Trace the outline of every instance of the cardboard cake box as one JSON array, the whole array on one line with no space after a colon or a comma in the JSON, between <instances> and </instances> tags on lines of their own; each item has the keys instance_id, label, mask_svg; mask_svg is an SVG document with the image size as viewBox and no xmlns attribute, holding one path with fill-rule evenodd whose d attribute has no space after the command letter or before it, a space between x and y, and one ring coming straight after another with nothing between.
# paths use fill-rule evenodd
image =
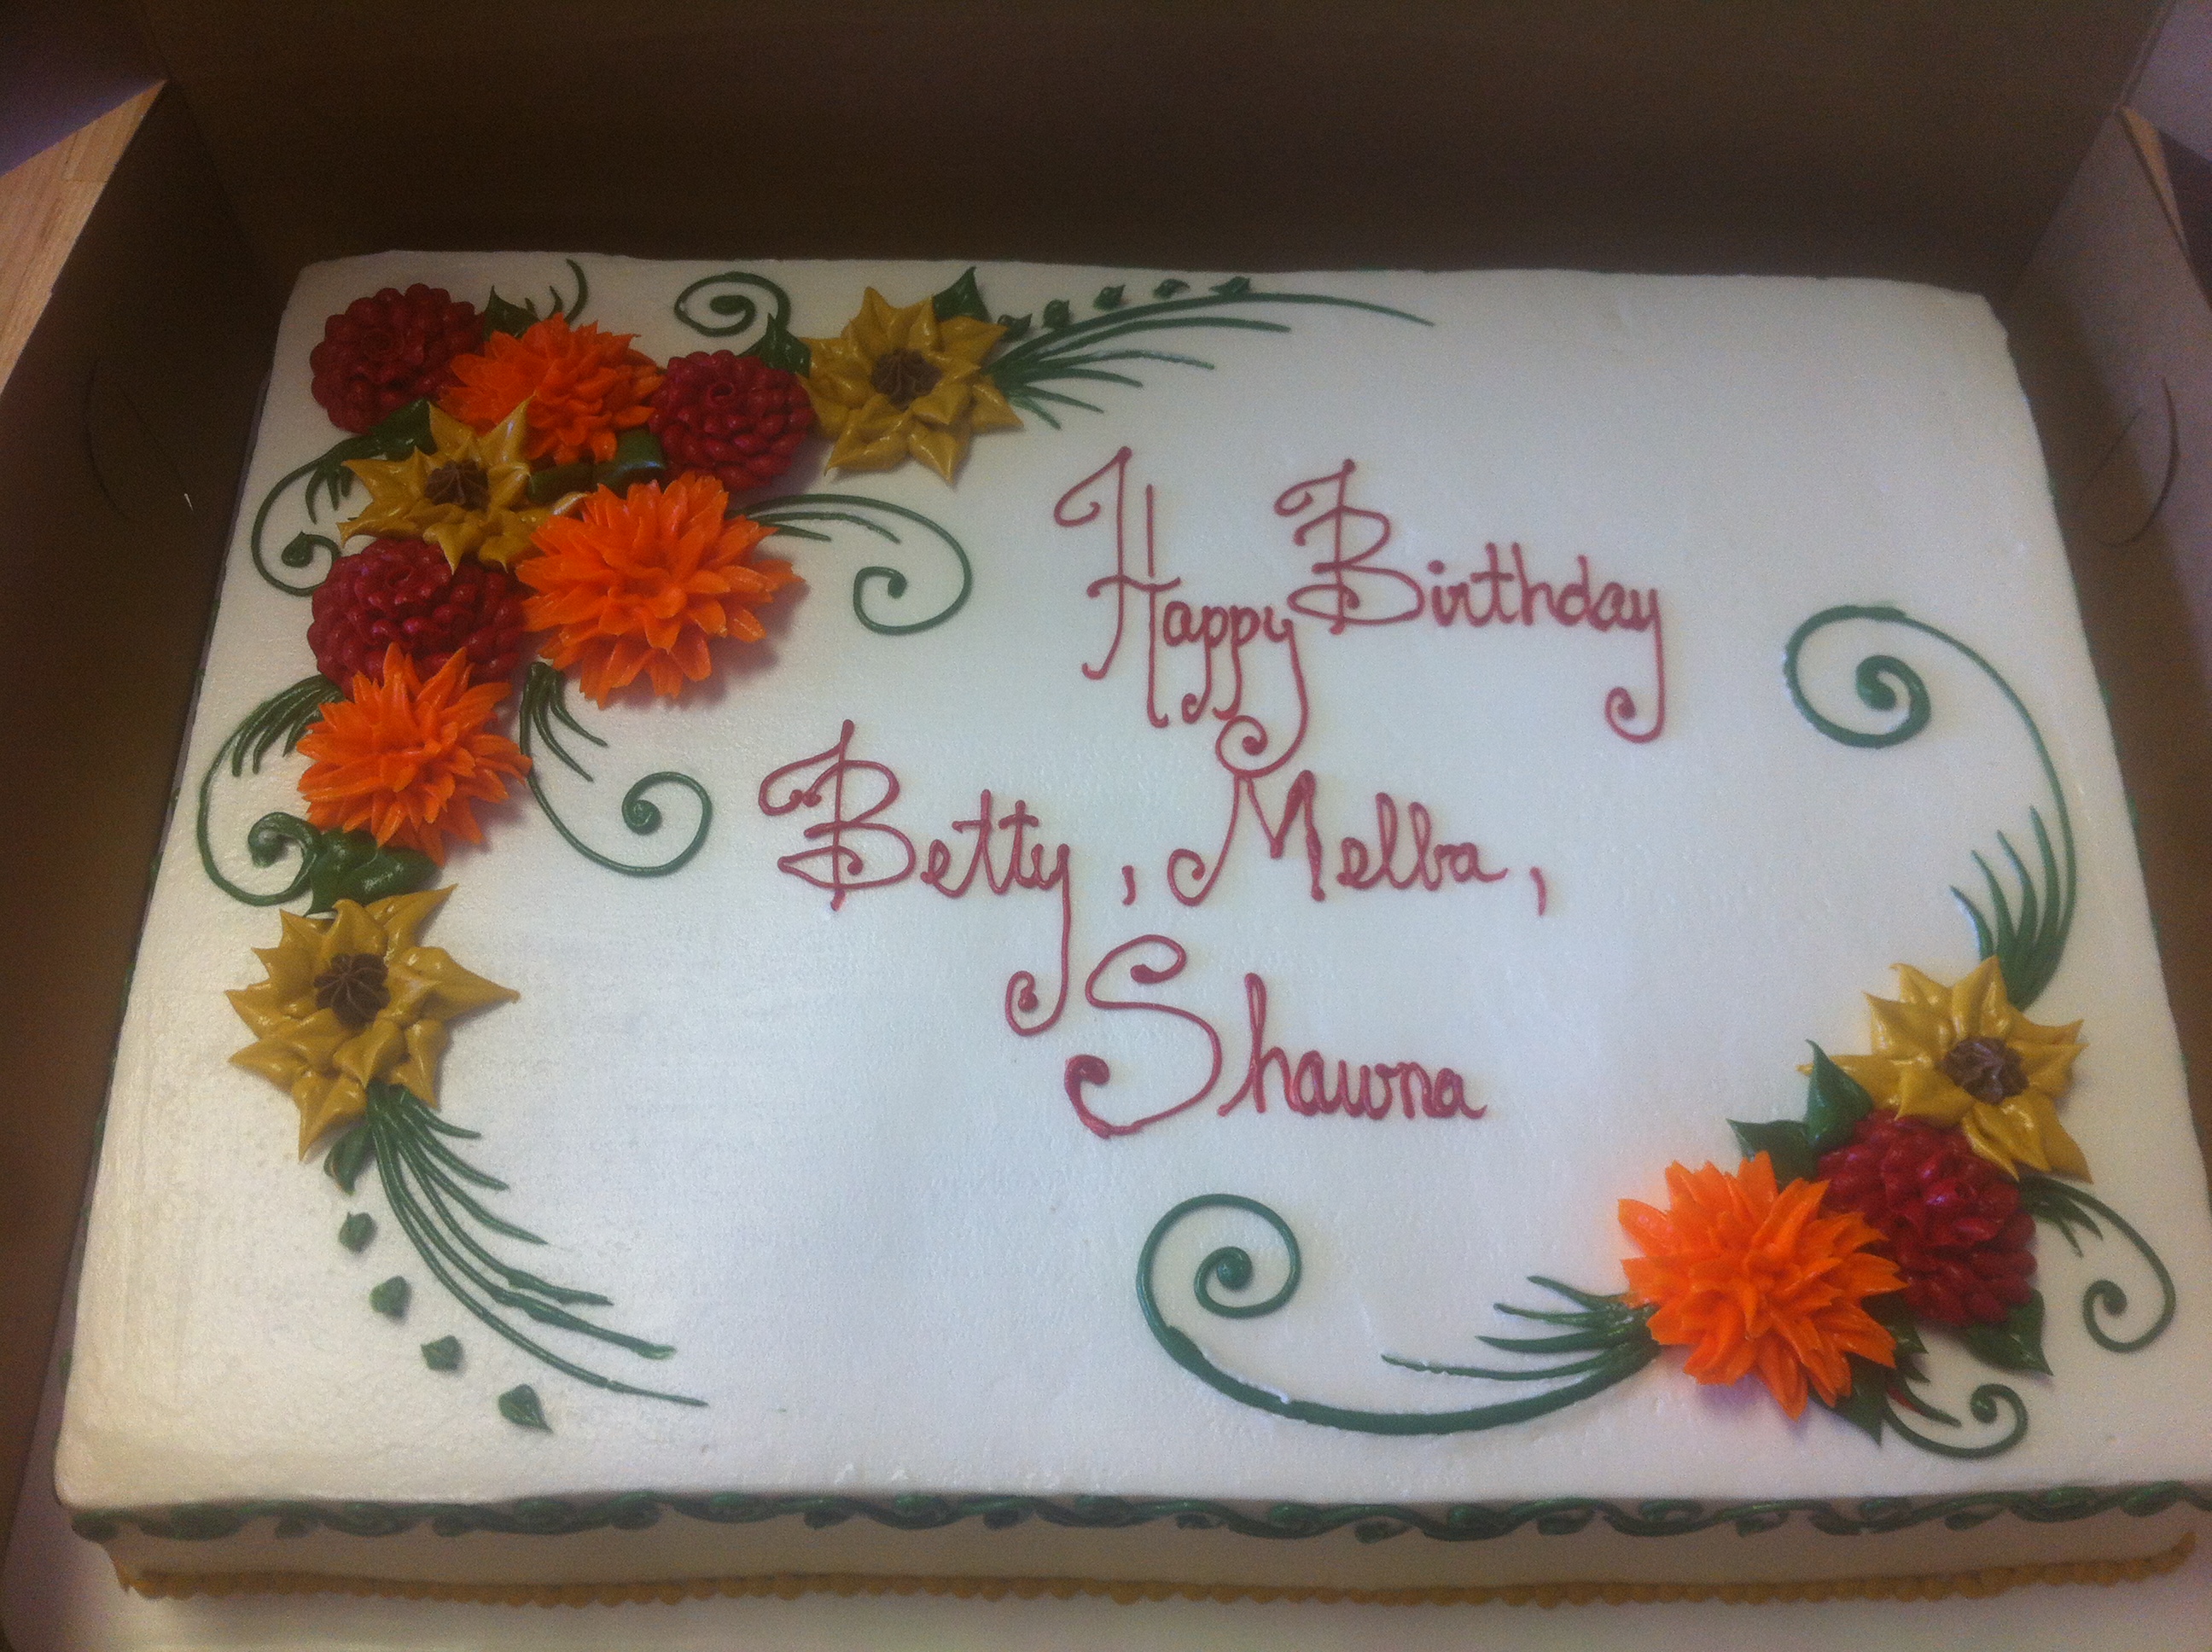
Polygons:
<instances>
[{"instance_id":1,"label":"cardboard cake box","mask_svg":"<svg viewBox=\"0 0 2212 1652\"><path fill-rule=\"evenodd\" d=\"M1979 291L2007 318L2039 419L2130 794L2202 1137L2212 1132L2212 450L2191 412L2212 382L2212 323L2159 180L2148 125L2115 117L2164 9L2154 0L2041 7L1869 5L1836 13L1612 0L1544 8L1295 3L1155 6L668 4L626 12L565 0L418 14L360 4L114 0L24 15L45 43L0 69L16 81L98 100L154 78L167 82L95 210L0 402L0 742L9 875L0 892L0 1485L15 1485L28 1449L152 862L282 297L307 263L390 247L583 248L655 256L1002 258L1179 269L1553 267L1874 275ZM2142 82L2179 106L2178 81L2171 52ZM2167 32L2202 29L2201 11L2184 7Z\"/></svg>"}]
</instances>

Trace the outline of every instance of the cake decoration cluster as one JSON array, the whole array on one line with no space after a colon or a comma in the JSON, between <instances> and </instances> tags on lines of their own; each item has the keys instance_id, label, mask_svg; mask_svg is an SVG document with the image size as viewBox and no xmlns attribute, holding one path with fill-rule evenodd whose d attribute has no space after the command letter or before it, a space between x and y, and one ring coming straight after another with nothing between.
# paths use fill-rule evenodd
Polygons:
<instances>
[{"instance_id":1,"label":"cake decoration cluster","mask_svg":"<svg viewBox=\"0 0 2212 1652\"><path fill-rule=\"evenodd\" d=\"M1237 1212L1263 1222L1285 1257L1282 1283L1257 1302L1221 1297L1255 1289L1260 1271L1244 1245L1218 1245L1200 1262L1191 1295L1204 1310L1233 1319L1276 1313L1295 1293L1304 1266L1297 1238L1280 1214L1241 1194L1204 1194L1181 1202L1157 1222L1138 1260L1137 1297L1153 1337L1183 1369L1240 1404L1312 1424L1379 1434L1437 1434L1492 1429L1557 1411L1628 1379L1670 1348L1687 1349L1682 1369L1703 1385L1729 1385L1755 1376L1793 1419L1814 1400L1879 1442L1887 1432L1942 1456L1981 1459L2011 1449L2028 1431L2028 1404L2009 1383L1986 1381L1972 1389L1965 1408L1988 1434L1966 1443L1961 1418L1931 1402L1927 1331L1940 1329L1977 1360L2002 1373L2051 1378L2033 1240L2039 1222L2056 1228L2078 1257L2083 1236L2128 1244L2155 1285L2158 1303L2145 1316L2116 1281L2096 1279L2081 1297L2081 1321L2092 1343L2110 1352L2133 1352L2161 1335L2177 1310L2172 1278L2154 1249L2120 1214L2082 1187L2091 1167L2057 1114L2083 1044L2079 1023L2043 1026L2024 1014L2058 971L2079 891L2067 798L2036 721L2011 685L1983 656L1948 633L1893 608L1845 605L1815 613L1788 641L1784 676L1796 708L1820 732L1848 746L1880 750L1914 738L1929 724L1933 703L1920 674L1893 655L1869 655L1855 674L1861 702L1877 714L1903 713L1890 727L1869 732L1834 721L1815 708L1801 680L1801 653L1814 634L1847 621L1898 626L1939 641L1979 670L2017 714L2046 780L2057 831L2032 807L2033 861L1998 833L2009 884L1977 853L1985 899L1951 891L1970 920L1981 960L1953 982L1900 963L1899 999L1869 998L1871 1051L1833 1057L1814 1044L1800 1115L1731 1126L1743 1157L1738 1169L1668 1167L1668 1208L1624 1198L1618 1218L1642 1254L1623 1260L1626 1289L1607 1295L1533 1276L1569 1306L1538 1310L1497 1303L1498 1312L1551 1327L1540 1337L1478 1336L1483 1345L1522 1357L1519 1367L1479 1367L1381 1355L1385 1364L1436 1375L1545 1387L1513 1400L1455 1411L1383 1412L1300 1400L1230 1373L1162 1311L1154 1276L1160 1252L1177 1226L1206 1212Z\"/></svg>"},{"instance_id":2,"label":"cake decoration cluster","mask_svg":"<svg viewBox=\"0 0 2212 1652\"><path fill-rule=\"evenodd\" d=\"M1054 407L1097 410L1058 384L1139 386L1126 363L1211 364L1121 342L1143 333L1211 327L1281 334L1287 325L1241 313L1258 306L1324 305L1427 325L1399 310L1328 295L1264 292L1240 276L1200 294L1170 277L1139 304L1107 288L1083 320L1064 300L1032 316L989 318L973 269L941 292L895 305L871 288L835 336L796 337L788 295L767 277L736 270L696 280L673 301L677 320L712 342L753 335L742 354L723 347L656 361L627 333L581 319L591 294L584 266L568 259L573 289L549 288L544 307L490 293L482 305L422 283L361 295L329 319L310 356L312 396L345 436L276 481L252 518L247 554L270 586L310 601L305 641L317 670L260 703L223 742L199 781L195 831L203 868L219 890L250 905L286 907L279 945L259 952L267 979L230 997L255 1039L234 1060L287 1089L300 1113L300 1155L316 1150L348 1195L372 1165L394 1222L430 1278L495 1333L558 1371L612 1391L699 1404L605 1377L564 1358L523 1327L547 1324L657 1359L674 1351L611 1331L572 1312L608 1299L545 1282L496 1256L483 1238L544 1242L484 1206L479 1193L505 1189L451 1145L474 1134L439 1116L438 1066L453 1018L514 997L416 936L454 886L429 890L454 844L483 845L486 811L525 786L560 835L592 863L634 877L671 874L698 853L714 818L707 789L682 773L647 774L622 797L623 827L650 838L665 820L653 793L683 793L697 811L690 839L658 859L631 862L597 848L555 811L538 756L591 781L570 741L605 745L568 709L567 679L603 708L628 691L674 701L713 676L730 646L766 643L764 615L800 579L763 541L823 542L854 529L896 549L917 531L950 558L957 588L929 612L900 568L870 564L854 575L851 608L866 630L893 637L942 625L967 602L974 574L963 547L937 521L892 501L829 491L761 496L815 449L828 471L879 471L915 459L951 484L979 432L1022 428L1017 406L1057 428ZM217 780L257 772L277 752L307 760L299 781L304 814L267 812L246 833L246 857L257 870L293 863L281 886L257 890L226 872L212 833ZM499 1412L520 1427L550 1426L527 1384L499 1396ZM368 1293L377 1312L404 1321L414 1296L398 1274ZM451 1335L422 1345L428 1370L459 1370L465 1350ZM378 1241L374 1218L356 1212L340 1241L358 1254ZM303 508L307 522L270 556L272 522Z\"/></svg>"}]
</instances>

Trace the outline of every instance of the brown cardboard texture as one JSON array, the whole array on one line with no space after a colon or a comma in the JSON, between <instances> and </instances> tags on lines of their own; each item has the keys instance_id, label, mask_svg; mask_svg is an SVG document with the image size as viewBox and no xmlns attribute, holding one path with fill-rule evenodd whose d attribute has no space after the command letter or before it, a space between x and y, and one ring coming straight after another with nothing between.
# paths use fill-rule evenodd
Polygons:
<instances>
[{"instance_id":1,"label":"brown cardboard texture","mask_svg":"<svg viewBox=\"0 0 2212 1652\"><path fill-rule=\"evenodd\" d=\"M2132 803L2172 1005L2190 1068L2200 1140L2212 1140L2212 315L2128 122L2115 118L2100 135L2046 235L2008 315L2016 357L2037 413L2088 634L2112 714L2118 753Z\"/></svg>"},{"instance_id":2,"label":"brown cardboard texture","mask_svg":"<svg viewBox=\"0 0 2212 1652\"><path fill-rule=\"evenodd\" d=\"M0 1481L17 1485L39 1398L149 882L276 309L258 288L238 278L246 255L181 99L157 104L94 212L0 402L0 699L10 710L0 725L0 835L10 862L0 898ZM13 1497L0 1502L0 1545L13 1518Z\"/></svg>"},{"instance_id":3,"label":"brown cardboard texture","mask_svg":"<svg viewBox=\"0 0 2212 1652\"><path fill-rule=\"evenodd\" d=\"M1710 3L1708 0L1097 0L1072 7L1009 0L738 0L612 7L577 0L441 8L433 21L363 0L141 0L164 71L189 100L264 270L281 287L308 260L392 248L580 248L637 254L1017 258L1197 269L1510 266L1851 273L1935 281L2001 297L2016 278L2161 8L2158 1L1854 0L1851 4Z\"/></svg>"}]
</instances>

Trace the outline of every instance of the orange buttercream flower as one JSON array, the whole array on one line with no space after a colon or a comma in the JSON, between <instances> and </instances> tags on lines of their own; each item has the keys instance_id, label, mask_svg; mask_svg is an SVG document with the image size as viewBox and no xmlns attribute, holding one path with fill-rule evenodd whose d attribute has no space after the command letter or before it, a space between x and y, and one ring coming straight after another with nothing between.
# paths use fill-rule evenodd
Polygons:
<instances>
[{"instance_id":1,"label":"orange buttercream flower","mask_svg":"<svg viewBox=\"0 0 2212 1652\"><path fill-rule=\"evenodd\" d=\"M440 399L441 408L483 432L489 432L527 399L530 434L526 450L530 459L565 465L588 458L603 464L614 459L618 431L645 425L651 411L646 404L663 380L652 360L629 348L633 335L601 334L595 323L572 330L564 316L556 314L532 325L519 337L494 331L482 353L453 357L450 369L459 382Z\"/></svg>"},{"instance_id":2,"label":"orange buttercream flower","mask_svg":"<svg viewBox=\"0 0 2212 1652\"><path fill-rule=\"evenodd\" d=\"M583 501L579 516L554 518L536 531L538 553L519 564L517 576L538 593L525 603L525 622L533 629L555 631L543 652L556 667L581 662L580 687L601 705L644 672L659 695L672 697L712 671L708 640L725 636L756 642L767 635L753 610L799 578L785 562L748 555L769 530L743 517L725 519L726 492L710 474L693 471L667 484L638 483L620 496L603 487Z\"/></svg>"},{"instance_id":3,"label":"orange buttercream flower","mask_svg":"<svg viewBox=\"0 0 2212 1652\"><path fill-rule=\"evenodd\" d=\"M467 687L467 656L458 651L426 683L419 678L413 660L396 644L387 649L381 683L356 674L347 700L325 705L319 720L298 742L301 752L313 760L300 783L311 823L322 829L368 829L380 843L414 848L442 865L447 831L473 843L483 841L471 804L505 799L507 777L525 774L531 760L511 742L483 728L508 688L495 683Z\"/></svg>"},{"instance_id":4,"label":"orange buttercream flower","mask_svg":"<svg viewBox=\"0 0 2212 1652\"><path fill-rule=\"evenodd\" d=\"M1730 1175L1709 1163L1695 1171L1676 1163L1666 1172L1672 1205L1666 1212L1635 1200L1620 1202L1620 1220L1646 1255L1624 1260L1631 1303L1656 1305L1648 1327L1657 1343L1693 1348L1684 1369L1703 1383L1727 1385L1755 1370L1791 1418L1802 1414L1808 1382L1831 1405L1850 1392L1854 1382L1846 1356L1855 1353L1884 1367L1894 1365L1894 1339L1862 1305L1866 1298L1903 1288L1904 1280L1890 1260L1868 1252L1881 1236L1856 1213L1820 1214L1825 1182L1798 1181L1778 1191L1771 1162L1764 1151Z\"/></svg>"}]
</instances>

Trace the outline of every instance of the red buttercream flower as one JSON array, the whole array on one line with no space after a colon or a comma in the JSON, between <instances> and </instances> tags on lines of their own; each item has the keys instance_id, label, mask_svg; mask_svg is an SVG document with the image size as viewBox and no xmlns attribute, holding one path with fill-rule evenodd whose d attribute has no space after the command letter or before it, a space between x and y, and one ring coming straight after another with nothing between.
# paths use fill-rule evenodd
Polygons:
<instances>
[{"instance_id":1,"label":"red buttercream flower","mask_svg":"<svg viewBox=\"0 0 2212 1652\"><path fill-rule=\"evenodd\" d=\"M453 381L449 366L455 357L478 347L483 324L471 304L453 300L446 291L417 283L403 293L391 287L356 301L326 322L324 339L311 351L312 393L341 429L363 434L399 408L418 398L438 397Z\"/></svg>"},{"instance_id":2,"label":"red buttercream flower","mask_svg":"<svg viewBox=\"0 0 2212 1652\"><path fill-rule=\"evenodd\" d=\"M1877 1230L1904 1276L1906 1305L1920 1317L1957 1327L2001 1322L2033 1296L2034 1218L2024 1212L2016 1184L1977 1153L1962 1133L1877 1112L1859 1122L1851 1142L1821 1157L1818 1169L1829 1185L1828 1205L1856 1211Z\"/></svg>"},{"instance_id":3,"label":"red buttercream flower","mask_svg":"<svg viewBox=\"0 0 2212 1652\"><path fill-rule=\"evenodd\" d=\"M804 380L787 371L726 351L700 352L672 360L653 403L648 426L678 468L710 471L733 494L762 485L783 474L815 424L812 405Z\"/></svg>"},{"instance_id":4,"label":"red buttercream flower","mask_svg":"<svg viewBox=\"0 0 2212 1652\"><path fill-rule=\"evenodd\" d=\"M487 682L512 677L521 657L525 630L523 593L510 572L471 560L454 569L437 547L416 539L379 538L366 549L340 558L313 595L307 640L321 672L340 684L358 675L380 680L387 647L397 644L414 660L420 673L434 673L456 652L465 656L471 678Z\"/></svg>"}]
</instances>

